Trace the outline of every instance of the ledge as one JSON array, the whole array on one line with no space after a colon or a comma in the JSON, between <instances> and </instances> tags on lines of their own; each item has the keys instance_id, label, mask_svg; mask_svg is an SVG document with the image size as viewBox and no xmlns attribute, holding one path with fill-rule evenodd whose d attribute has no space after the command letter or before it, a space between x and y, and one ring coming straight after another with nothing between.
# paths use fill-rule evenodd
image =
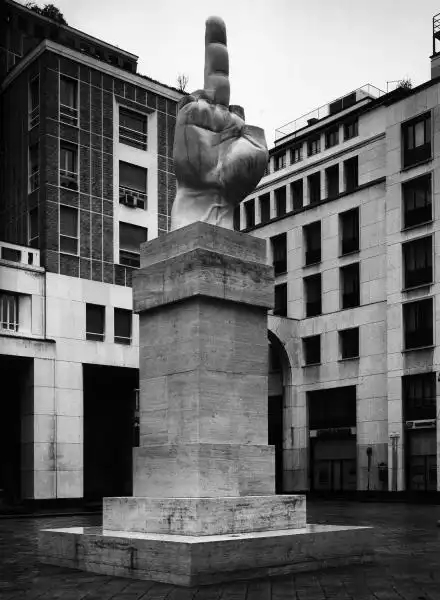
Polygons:
<instances>
[{"instance_id":1,"label":"ledge","mask_svg":"<svg viewBox=\"0 0 440 600\"><path fill-rule=\"evenodd\" d=\"M417 347L414 348L404 349L401 351L404 355L405 354L412 352L424 351L429 350L433 350L435 349L435 345L433 344L430 345Z\"/></svg>"},{"instance_id":2,"label":"ledge","mask_svg":"<svg viewBox=\"0 0 440 600\"><path fill-rule=\"evenodd\" d=\"M432 218L431 220L425 221L417 224L402 228L401 231L402 232L410 231L423 226L431 225L435 222L434 221Z\"/></svg>"},{"instance_id":3,"label":"ledge","mask_svg":"<svg viewBox=\"0 0 440 600\"><path fill-rule=\"evenodd\" d=\"M428 288L434 284L434 281L432 281L428 283L425 283L415 286L404 288L401 289L401 293L406 293L419 290L421 289Z\"/></svg>"},{"instance_id":4,"label":"ledge","mask_svg":"<svg viewBox=\"0 0 440 600\"><path fill-rule=\"evenodd\" d=\"M403 173L404 173L413 168L424 165L432 161L433 159L432 155L430 158L426 159L423 160L416 163L414 163L406 167L403 167L400 172Z\"/></svg>"},{"instance_id":5,"label":"ledge","mask_svg":"<svg viewBox=\"0 0 440 600\"><path fill-rule=\"evenodd\" d=\"M337 363L338 362L345 362L349 361L358 360L360 359L360 356L358 354L357 356L342 358L338 359Z\"/></svg>"}]
</instances>

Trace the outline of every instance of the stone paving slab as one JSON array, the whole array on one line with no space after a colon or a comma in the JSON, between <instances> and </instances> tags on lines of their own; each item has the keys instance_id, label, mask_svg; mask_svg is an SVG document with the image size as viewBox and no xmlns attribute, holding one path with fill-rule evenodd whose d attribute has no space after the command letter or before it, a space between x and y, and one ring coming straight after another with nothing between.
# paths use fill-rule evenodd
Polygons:
<instances>
[{"instance_id":1,"label":"stone paving slab","mask_svg":"<svg viewBox=\"0 0 440 600\"><path fill-rule=\"evenodd\" d=\"M440 600L440 528L435 526L440 517L440 507L397 504L370 504L321 501L309 501L307 519L313 523L373 526L376 545L376 559L374 563L323 570L318 572L186 589L147 581L142 582L93 574L39 564L37 553L37 537L39 529L79 526L100 526L102 517L92 516L1 520L0 525L0 600L281 600L287 599L304 600Z\"/></svg>"}]
</instances>

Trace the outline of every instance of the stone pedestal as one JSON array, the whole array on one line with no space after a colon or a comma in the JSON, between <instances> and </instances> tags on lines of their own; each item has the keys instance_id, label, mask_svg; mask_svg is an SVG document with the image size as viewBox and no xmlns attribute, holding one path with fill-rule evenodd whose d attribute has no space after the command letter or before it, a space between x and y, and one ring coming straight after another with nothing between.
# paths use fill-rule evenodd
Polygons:
<instances>
[{"instance_id":1,"label":"stone pedestal","mask_svg":"<svg viewBox=\"0 0 440 600\"><path fill-rule=\"evenodd\" d=\"M273 306L274 283L272 267L266 264L266 240L198 222L143 245L140 269L133 278L134 310L140 314L140 447L134 449L134 498L104 498L103 530L74 529L42 532L40 538L41 560L88 570L187 585L315 568L323 565L364 560L369 556L368 528L355 528L306 525L305 496L275 496L274 447L268 446L267 333L267 310Z\"/></svg>"}]
</instances>

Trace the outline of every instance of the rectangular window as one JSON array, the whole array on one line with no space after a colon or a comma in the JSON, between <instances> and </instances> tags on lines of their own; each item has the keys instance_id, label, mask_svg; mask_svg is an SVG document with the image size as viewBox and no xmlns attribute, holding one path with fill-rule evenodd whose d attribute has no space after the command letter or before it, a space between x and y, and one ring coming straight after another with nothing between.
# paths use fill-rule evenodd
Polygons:
<instances>
[{"instance_id":1,"label":"rectangular window","mask_svg":"<svg viewBox=\"0 0 440 600\"><path fill-rule=\"evenodd\" d=\"M59 117L61 122L71 125L76 126L78 125L78 84L77 80L61 75L60 76L60 90L59 113Z\"/></svg>"},{"instance_id":2,"label":"rectangular window","mask_svg":"<svg viewBox=\"0 0 440 600\"><path fill-rule=\"evenodd\" d=\"M287 283L282 283L284 284L275 285L275 293L273 314L275 315L287 317Z\"/></svg>"},{"instance_id":3,"label":"rectangular window","mask_svg":"<svg viewBox=\"0 0 440 600\"><path fill-rule=\"evenodd\" d=\"M357 328L352 328L343 330L339 332L340 346L341 359L355 358L359 356L359 328L355 327Z\"/></svg>"},{"instance_id":4,"label":"rectangular window","mask_svg":"<svg viewBox=\"0 0 440 600\"><path fill-rule=\"evenodd\" d=\"M284 152L274 156L274 171L277 171L282 169L286 167L286 153Z\"/></svg>"},{"instance_id":5,"label":"rectangular window","mask_svg":"<svg viewBox=\"0 0 440 600\"><path fill-rule=\"evenodd\" d=\"M405 228L425 223L432 220L432 197L431 174L427 174L402 184L404 221Z\"/></svg>"},{"instance_id":6,"label":"rectangular window","mask_svg":"<svg viewBox=\"0 0 440 600\"><path fill-rule=\"evenodd\" d=\"M271 238L271 242L272 250L274 273L277 275L287 272L287 234L283 233L278 235Z\"/></svg>"},{"instance_id":7,"label":"rectangular window","mask_svg":"<svg viewBox=\"0 0 440 600\"><path fill-rule=\"evenodd\" d=\"M359 263L354 263L340 268L342 296L342 309L356 307L360 305L360 278Z\"/></svg>"},{"instance_id":8,"label":"rectangular window","mask_svg":"<svg viewBox=\"0 0 440 600\"><path fill-rule=\"evenodd\" d=\"M310 430L335 428L342 427L355 427L357 422L356 415L356 386L344 386L307 392L308 420Z\"/></svg>"},{"instance_id":9,"label":"rectangular window","mask_svg":"<svg viewBox=\"0 0 440 600\"><path fill-rule=\"evenodd\" d=\"M276 216L279 217L286 215L286 186L275 189L275 200Z\"/></svg>"},{"instance_id":10,"label":"rectangular window","mask_svg":"<svg viewBox=\"0 0 440 600\"><path fill-rule=\"evenodd\" d=\"M330 148L338 144L339 142L339 127L338 125L334 127L333 127L326 132L325 135L325 144L326 148Z\"/></svg>"},{"instance_id":11,"label":"rectangular window","mask_svg":"<svg viewBox=\"0 0 440 600\"><path fill-rule=\"evenodd\" d=\"M255 203L254 199L253 199L244 203L245 214L246 228L254 227L255 225Z\"/></svg>"},{"instance_id":12,"label":"rectangular window","mask_svg":"<svg viewBox=\"0 0 440 600\"><path fill-rule=\"evenodd\" d=\"M339 193L339 165L337 164L331 167L330 167L325 170L326 184L326 190L328 199L337 197Z\"/></svg>"},{"instance_id":13,"label":"rectangular window","mask_svg":"<svg viewBox=\"0 0 440 600\"><path fill-rule=\"evenodd\" d=\"M355 190L358 186L358 158L357 156L344 161L344 168L345 192L351 192Z\"/></svg>"},{"instance_id":14,"label":"rectangular window","mask_svg":"<svg viewBox=\"0 0 440 600\"><path fill-rule=\"evenodd\" d=\"M114 342L127 345L131 345L132 327L132 311L124 309L116 308L114 310Z\"/></svg>"},{"instance_id":15,"label":"rectangular window","mask_svg":"<svg viewBox=\"0 0 440 600\"><path fill-rule=\"evenodd\" d=\"M356 117L345 122L343 127L344 133L344 141L346 141L355 137L358 135L358 118Z\"/></svg>"},{"instance_id":16,"label":"rectangular window","mask_svg":"<svg viewBox=\"0 0 440 600\"><path fill-rule=\"evenodd\" d=\"M78 190L78 149L75 145L62 142L60 148L60 185L63 187L74 190Z\"/></svg>"},{"instance_id":17,"label":"rectangular window","mask_svg":"<svg viewBox=\"0 0 440 600\"><path fill-rule=\"evenodd\" d=\"M303 338L304 365L310 365L319 364L321 361L320 335L316 335Z\"/></svg>"},{"instance_id":18,"label":"rectangular window","mask_svg":"<svg viewBox=\"0 0 440 600\"><path fill-rule=\"evenodd\" d=\"M145 209L147 205L147 188L148 174L147 169L124 162L120 161L119 166L119 202L127 206Z\"/></svg>"},{"instance_id":19,"label":"rectangular window","mask_svg":"<svg viewBox=\"0 0 440 600\"><path fill-rule=\"evenodd\" d=\"M39 84L39 76L36 76L30 81L29 86L29 129L31 129L39 124L40 113Z\"/></svg>"},{"instance_id":20,"label":"rectangular window","mask_svg":"<svg viewBox=\"0 0 440 600\"><path fill-rule=\"evenodd\" d=\"M121 222L119 224L119 263L122 265L139 268L140 264L140 245L148 240L148 232L147 228L137 226Z\"/></svg>"},{"instance_id":21,"label":"rectangular window","mask_svg":"<svg viewBox=\"0 0 440 600\"><path fill-rule=\"evenodd\" d=\"M28 240L29 246L33 248L37 248L39 244L39 214L38 207L34 207L29 211L28 216Z\"/></svg>"},{"instance_id":22,"label":"rectangular window","mask_svg":"<svg viewBox=\"0 0 440 600\"><path fill-rule=\"evenodd\" d=\"M340 221L341 251L341 255L343 255L359 251L359 209L355 208L341 213L339 217Z\"/></svg>"},{"instance_id":23,"label":"rectangular window","mask_svg":"<svg viewBox=\"0 0 440 600\"><path fill-rule=\"evenodd\" d=\"M402 377L402 391L403 403L404 421L415 420L436 419L436 374L433 372L419 374L406 376Z\"/></svg>"},{"instance_id":24,"label":"rectangular window","mask_svg":"<svg viewBox=\"0 0 440 600\"><path fill-rule=\"evenodd\" d=\"M63 252L76 255L78 252L78 209L67 206L60 205L60 252Z\"/></svg>"},{"instance_id":25,"label":"rectangular window","mask_svg":"<svg viewBox=\"0 0 440 600\"><path fill-rule=\"evenodd\" d=\"M39 179L39 145L40 144L36 143L29 147L29 193L31 193L35 190L38 189L40 184Z\"/></svg>"},{"instance_id":26,"label":"rectangular window","mask_svg":"<svg viewBox=\"0 0 440 600\"><path fill-rule=\"evenodd\" d=\"M431 158L431 116L429 112L402 125L403 151L403 166L408 167L427 160Z\"/></svg>"},{"instance_id":27,"label":"rectangular window","mask_svg":"<svg viewBox=\"0 0 440 600\"><path fill-rule=\"evenodd\" d=\"M308 176L309 200L309 204L315 204L320 202L321 198L321 187L320 172L315 173L315 174Z\"/></svg>"},{"instance_id":28,"label":"rectangular window","mask_svg":"<svg viewBox=\"0 0 440 600\"><path fill-rule=\"evenodd\" d=\"M259 200L260 204L260 211L261 223L265 223L269 221L270 219L270 194L265 194L261 196L260 196Z\"/></svg>"},{"instance_id":29,"label":"rectangular window","mask_svg":"<svg viewBox=\"0 0 440 600\"><path fill-rule=\"evenodd\" d=\"M318 222L311 223L303 227L303 233L305 249L305 264L306 266L317 263L321 261L321 221L316 221Z\"/></svg>"},{"instance_id":30,"label":"rectangular window","mask_svg":"<svg viewBox=\"0 0 440 600\"><path fill-rule=\"evenodd\" d=\"M317 274L304 278L304 293L306 305L306 317L311 317L319 315L322 313L321 274Z\"/></svg>"},{"instance_id":31,"label":"rectangular window","mask_svg":"<svg viewBox=\"0 0 440 600\"><path fill-rule=\"evenodd\" d=\"M301 179L291 183L291 192L293 208L295 210L301 209L303 206L303 180Z\"/></svg>"},{"instance_id":32,"label":"rectangular window","mask_svg":"<svg viewBox=\"0 0 440 600\"><path fill-rule=\"evenodd\" d=\"M311 156L316 154L320 152L320 135L318 134L309 140L307 145L308 151L308 156Z\"/></svg>"},{"instance_id":33,"label":"rectangular window","mask_svg":"<svg viewBox=\"0 0 440 600\"><path fill-rule=\"evenodd\" d=\"M105 306L86 303L86 339L93 341L104 341L105 335Z\"/></svg>"},{"instance_id":34,"label":"rectangular window","mask_svg":"<svg viewBox=\"0 0 440 600\"><path fill-rule=\"evenodd\" d=\"M432 237L428 236L407 242L403 244L404 274L404 282L405 288L409 288L432 283L433 279L432 258Z\"/></svg>"},{"instance_id":35,"label":"rectangular window","mask_svg":"<svg viewBox=\"0 0 440 600\"><path fill-rule=\"evenodd\" d=\"M302 147L303 146L299 145L294 147L291 150L291 163L293 164L301 161L302 159Z\"/></svg>"},{"instance_id":36,"label":"rectangular window","mask_svg":"<svg viewBox=\"0 0 440 600\"><path fill-rule=\"evenodd\" d=\"M13 331L18 331L19 320L18 319L18 299L17 295L6 292L0 291L0 322L2 330Z\"/></svg>"},{"instance_id":37,"label":"rectangular window","mask_svg":"<svg viewBox=\"0 0 440 600\"><path fill-rule=\"evenodd\" d=\"M120 107L119 116L119 141L124 144L143 150L147 150L147 116L139 113L128 110L124 108Z\"/></svg>"},{"instance_id":38,"label":"rectangular window","mask_svg":"<svg viewBox=\"0 0 440 600\"><path fill-rule=\"evenodd\" d=\"M431 297L426 299L403 304L403 313L404 339L405 349L411 349L433 345L433 301Z\"/></svg>"}]
</instances>

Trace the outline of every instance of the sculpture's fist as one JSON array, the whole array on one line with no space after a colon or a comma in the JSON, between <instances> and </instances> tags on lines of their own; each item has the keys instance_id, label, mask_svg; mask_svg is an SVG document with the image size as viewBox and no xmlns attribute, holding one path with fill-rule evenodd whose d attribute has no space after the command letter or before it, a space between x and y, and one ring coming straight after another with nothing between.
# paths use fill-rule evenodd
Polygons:
<instances>
[{"instance_id":1,"label":"sculpture's fist","mask_svg":"<svg viewBox=\"0 0 440 600\"><path fill-rule=\"evenodd\" d=\"M174 160L177 183L177 192L171 215L171 229L176 229L197 220L233 229L233 212L236 205L254 189L263 175L268 161L268 152L263 129L257 127L247 126L244 121L244 110L238 106L229 106L229 68L225 24L220 18L212 17L206 21L205 52L205 84L203 89L183 98L179 104L174 143Z\"/></svg>"}]
</instances>

